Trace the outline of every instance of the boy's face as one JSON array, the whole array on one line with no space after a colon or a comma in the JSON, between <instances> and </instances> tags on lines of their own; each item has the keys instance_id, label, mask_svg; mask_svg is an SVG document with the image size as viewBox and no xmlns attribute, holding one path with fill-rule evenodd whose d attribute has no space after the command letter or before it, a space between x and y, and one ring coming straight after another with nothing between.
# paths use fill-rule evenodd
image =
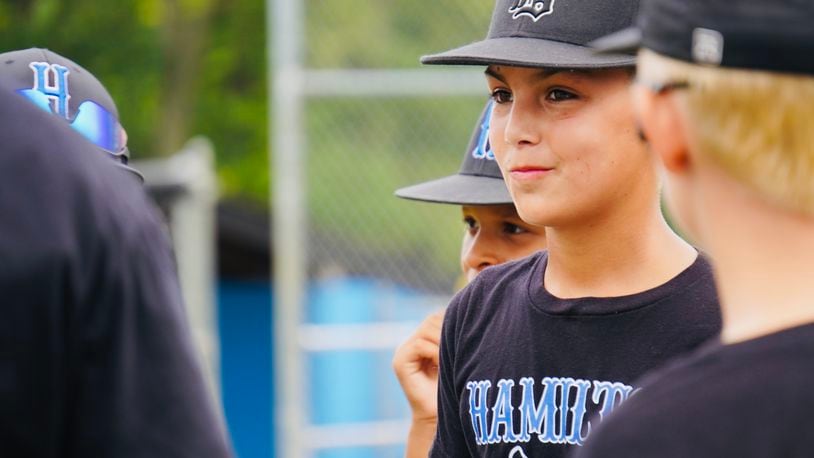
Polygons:
<instances>
[{"instance_id":1,"label":"boy's face","mask_svg":"<svg viewBox=\"0 0 814 458\"><path fill-rule=\"evenodd\" d=\"M518 215L512 204L504 205L472 206L462 206L463 219L466 227L463 239L461 254L461 266L468 282L472 281L480 271L487 267L527 256L546 247L545 230L541 227L536 227L523 222Z\"/></svg>"},{"instance_id":2,"label":"boy's face","mask_svg":"<svg viewBox=\"0 0 814 458\"><path fill-rule=\"evenodd\" d=\"M655 164L637 135L629 92L630 74L622 69L577 71L497 66L490 66L486 71L489 88L496 103L492 115L490 133L491 146L520 215L527 222L541 226L558 226L585 223L612 212L620 204L656 198L658 182Z\"/></svg>"}]
</instances>

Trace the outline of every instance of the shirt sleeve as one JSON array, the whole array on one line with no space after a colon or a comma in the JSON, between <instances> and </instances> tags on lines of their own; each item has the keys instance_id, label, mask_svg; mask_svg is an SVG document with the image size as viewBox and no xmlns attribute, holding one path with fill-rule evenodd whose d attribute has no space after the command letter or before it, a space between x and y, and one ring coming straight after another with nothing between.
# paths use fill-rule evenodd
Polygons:
<instances>
[{"instance_id":1,"label":"shirt sleeve","mask_svg":"<svg viewBox=\"0 0 814 458\"><path fill-rule=\"evenodd\" d=\"M440 348L439 378L438 389L438 425L435 438L429 456L435 458L458 457L469 455L459 413L459 390L455 387L456 346L459 312L468 300L468 288L466 288L453 298L446 312L442 328Z\"/></svg>"}]
</instances>

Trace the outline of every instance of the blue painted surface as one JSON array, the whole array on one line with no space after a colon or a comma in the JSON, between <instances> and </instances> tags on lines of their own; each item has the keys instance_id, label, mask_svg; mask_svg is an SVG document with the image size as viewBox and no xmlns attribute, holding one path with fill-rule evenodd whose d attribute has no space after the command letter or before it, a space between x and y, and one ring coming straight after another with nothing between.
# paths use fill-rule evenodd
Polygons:
<instances>
[{"instance_id":1,"label":"blue painted surface","mask_svg":"<svg viewBox=\"0 0 814 458\"><path fill-rule=\"evenodd\" d=\"M322 451L315 454L317 458L356 458L365 457L388 458L404 458L404 446L391 446L389 447L357 447L341 449L334 449Z\"/></svg>"},{"instance_id":2,"label":"blue painted surface","mask_svg":"<svg viewBox=\"0 0 814 458\"><path fill-rule=\"evenodd\" d=\"M218 291L222 397L227 421L234 448L239 458L270 458L274 448L271 416L273 401L273 384L271 324L271 288L268 282L220 282Z\"/></svg>"},{"instance_id":3,"label":"blue painted surface","mask_svg":"<svg viewBox=\"0 0 814 458\"><path fill-rule=\"evenodd\" d=\"M227 420L234 446L239 458L265 458L273 456L274 445L272 420L273 400L271 287L267 283L237 282L221 282L218 291L223 402ZM307 411L311 423L318 425L332 425L350 422L363 422L409 418L409 410L390 365L393 350L379 351L346 350L307 354L304 362L308 377ZM415 291L375 279L342 277L314 282L309 288L305 320L314 324L341 324L403 321L418 322L431 310L427 302L437 302L437 298L429 298ZM374 448L366 447L326 450L316 453L317 458L379 458L403 456L403 446Z\"/></svg>"}]
</instances>

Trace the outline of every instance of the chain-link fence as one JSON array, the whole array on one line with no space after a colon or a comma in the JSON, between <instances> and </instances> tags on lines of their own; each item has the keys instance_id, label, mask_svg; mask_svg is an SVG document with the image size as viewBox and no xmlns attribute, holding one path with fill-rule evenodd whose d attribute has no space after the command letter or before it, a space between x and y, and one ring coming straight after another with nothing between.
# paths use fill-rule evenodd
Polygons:
<instances>
[{"instance_id":1,"label":"chain-link fence","mask_svg":"<svg viewBox=\"0 0 814 458\"><path fill-rule=\"evenodd\" d=\"M459 207L417 203L394 198L393 191L398 187L449 174L457 170L469 134L482 106L482 97L433 99L423 98L407 98L387 99L366 97L314 100L307 105L308 123L308 160L307 164L311 259L316 273L337 273L375 277L438 293L449 293L460 270L458 259L463 228Z\"/></svg>"},{"instance_id":2,"label":"chain-link fence","mask_svg":"<svg viewBox=\"0 0 814 458\"><path fill-rule=\"evenodd\" d=\"M311 265L316 273L339 271L388 279L438 293L450 293L459 270L458 257L462 227L458 208L401 201L391 194L398 187L449 174L457 170L470 133L487 94L485 82L481 94L454 97L435 94L397 97L403 85L411 85L409 73L400 81L394 77L390 93L385 89L375 96L362 94L355 96L311 97L306 105L307 185ZM438 2L351 0L311 0L306 2L305 57L308 68L377 69L397 68L420 70L419 56L477 40L485 35L493 3L461 0ZM366 81L359 76L359 85Z\"/></svg>"},{"instance_id":3,"label":"chain-link fence","mask_svg":"<svg viewBox=\"0 0 814 458\"><path fill-rule=\"evenodd\" d=\"M402 456L409 413L389 364L395 345L405 337L425 314L450 299L460 275L459 252L463 228L459 207L402 201L392 195L396 188L456 172L470 135L488 93L479 69L421 69L419 56L477 40L485 36L493 3L458 0L438 2L351 0L308 0L297 6L297 15L278 2L275 9L303 20L288 31L301 34L303 45L299 62L289 62L286 71L276 67L277 77L297 82L288 88L277 79L274 96L288 98L287 89L298 93L289 100L299 117L281 128L286 109L277 105L276 135L299 135L299 141L274 143L297 148L299 165L289 170L273 170L278 178L301 167L299 191L277 186L275 202L284 202L286 192L303 192L303 255L307 258L302 296L279 294L276 307L287 307L282 297L301 297L300 314L278 313L278 372L289 374L276 379L286 386L277 392L281 402L276 419L279 456L360 457ZM300 320L299 331L286 338L286 320ZM281 226L286 215L277 209L275 225ZM278 34L276 48L280 55L281 41L293 38ZM277 233L277 247L289 243ZM283 282L279 276L275 288L292 286ZM292 350L303 357L298 361L290 358Z\"/></svg>"}]
</instances>

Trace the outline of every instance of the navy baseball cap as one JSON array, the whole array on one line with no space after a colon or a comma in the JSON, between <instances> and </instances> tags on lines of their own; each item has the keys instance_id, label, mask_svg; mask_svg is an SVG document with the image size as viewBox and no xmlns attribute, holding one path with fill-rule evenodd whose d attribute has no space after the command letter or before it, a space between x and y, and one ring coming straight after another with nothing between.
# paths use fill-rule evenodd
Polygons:
<instances>
[{"instance_id":1,"label":"navy baseball cap","mask_svg":"<svg viewBox=\"0 0 814 458\"><path fill-rule=\"evenodd\" d=\"M420 62L428 64L471 65L499 65L556 68L611 68L633 66L636 60L628 54L597 54L587 43L613 32L632 25L638 10L640 0L497 0L486 39L438 54L423 56Z\"/></svg>"},{"instance_id":2,"label":"navy baseball cap","mask_svg":"<svg viewBox=\"0 0 814 458\"><path fill-rule=\"evenodd\" d=\"M118 111L112 97L98 79L88 71L74 62L47 49L31 48L27 49L0 53L0 83L12 89L35 105L65 120L75 130L107 154L115 159L115 164L125 169L143 181L141 173L129 166L129 151L127 147L127 135L119 121Z\"/></svg>"},{"instance_id":3,"label":"navy baseball cap","mask_svg":"<svg viewBox=\"0 0 814 458\"><path fill-rule=\"evenodd\" d=\"M493 103L490 99L483 111L476 125L465 153L461 167L457 174L399 189L395 192L396 196L407 199L429 202L464 205L490 205L513 204L512 200L490 147L488 136L489 130L489 125Z\"/></svg>"},{"instance_id":4,"label":"navy baseball cap","mask_svg":"<svg viewBox=\"0 0 814 458\"><path fill-rule=\"evenodd\" d=\"M599 39L591 45L603 53L635 53L641 46L662 55L695 64L735 68L793 73L814 74L814 2L799 0L776 0L761 2L750 0L643 0L636 25Z\"/></svg>"}]
</instances>

